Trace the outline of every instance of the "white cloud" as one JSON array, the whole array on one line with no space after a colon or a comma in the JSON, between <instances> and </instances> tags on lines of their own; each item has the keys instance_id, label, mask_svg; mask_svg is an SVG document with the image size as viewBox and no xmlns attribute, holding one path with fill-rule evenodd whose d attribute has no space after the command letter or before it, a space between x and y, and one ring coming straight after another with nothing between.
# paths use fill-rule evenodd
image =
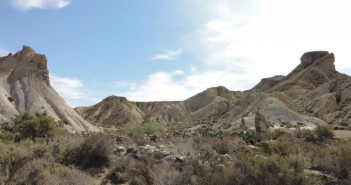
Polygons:
<instances>
[{"instance_id":1,"label":"white cloud","mask_svg":"<svg viewBox=\"0 0 351 185\"><path fill-rule=\"evenodd\" d=\"M198 61L190 65L189 71L177 76L174 72L157 72L152 74L143 82L137 84L135 89L118 93L132 100L152 101L157 100L183 100L210 87L222 85L232 90L242 90L249 89L263 78L280 74L287 75L299 62L300 57L305 51L320 50L327 50L335 53L337 70L349 71L351 58L348 49L351 42L351 28L347 23L351 13L348 9L351 5L351 1L345 0L337 0L332 2L325 0L311 0L307 1L301 0L290 1L286 0L210 0L206 1L200 0L184 1L184 8L191 9L188 19L197 22L192 25L200 25L190 34L186 35L180 40L180 44L186 52L195 56ZM157 55L159 59L167 59L167 54Z\"/></svg>"},{"instance_id":2,"label":"white cloud","mask_svg":"<svg viewBox=\"0 0 351 185\"><path fill-rule=\"evenodd\" d=\"M58 76L54 74L50 73L50 79L51 83L54 88L67 102L67 103L73 107L87 105L91 105L97 102L98 102L108 94L108 92L99 91L93 88L86 87L80 79L72 77L68 77Z\"/></svg>"},{"instance_id":3,"label":"white cloud","mask_svg":"<svg viewBox=\"0 0 351 185\"><path fill-rule=\"evenodd\" d=\"M147 80L139 84L136 84L136 88L128 90L124 92L119 92L118 95L125 96L130 100L137 101L150 101L173 100L183 100L192 96L199 92L211 87L222 85L226 85L228 88L232 88L244 90L247 83L252 83L249 76L239 75L227 72L219 71L192 72L186 73L182 71L177 70L172 72L157 72L150 75Z\"/></svg>"},{"instance_id":4,"label":"white cloud","mask_svg":"<svg viewBox=\"0 0 351 185\"><path fill-rule=\"evenodd\" d=\"M33 8L46 9L60 9L65 7L69 5L72 2L69 0L11 0L11 1L15 8L26 11L26 10L35 9Z\"/></svg>"},{"instance_id":5,"label":"white cloud","mask_svg":"<svg viewBox=\"0 0 351 185\"><path fill-rule=\"evenodd\" d=\"M308 1L298 0L293 1L283 0L249 0L244 3L238 1L220 0L215 3L209 0L207 4L203 2L202 6L207 12L202 25L190 35L186 35L183 39L184 49L189 49L200 57L200 65L205 65L205 71L220 70L240 74L244 73L250 76L257 82L262 78L280 74L284 75L291 71L295 66L299 64L299 58L304 52L314 50L327 50L335 53L336 57L336 66L338 70L351 67L351 57L348 50L351 39L350 31L351 27L346 24L351 13L347 8L351 6L351 2L344 0L338 0L332 3L325 0L312 0ZM197 8L191 7L194 11ZM245 88L252 88L248 86Z\"/></svg>"},{"instance_id":6,"label":"white cloud","mask_svg":"<svg viewBox=\"0 0 351 185\"><path fill-rule=\"evenodd\" d=\"M179 56L183 54L183 50L184 49L180 48L176 50L170 50L166 51L163 53L154 55L151 59L154 60L165 60L163 61L173 60L177 59Z\"/></svg>"},{"instance_id":7,"label":"white cloud","mask_svg":"<svg viewBox=\"0 0 351 185\"><path fill-rule=\"evenodd\" d=\"M133 89L137 88L136 87L136 84L135 83L131 83L126 81L116 81L115 83L114 81L114 86L118 89L126 89L126 88L130 90Z\"/></svg>"},{"instance_id":8,"label":"white cloud","mask_svg":"<svg viewBox=\"0 0 351 185\"><path fill-rule=\"evenodd\" d=\"M9 54L10 52L5 49L1 48L0 49L0 56L5 56Z\"/></svg>"},{"instance_id":9,"label":"white cloud","mask_svg":"<svg viewBox=\"0 0 351 185\"><path fill-rule=\"evenodd\" d=\"M65 77L57 76L53 74L50 74L50 76L51 82L53 86L58 92L60 94L64 97L68 98L69 99L81 99L85 97L85 95L83 92L83 90L84 86L82 81L76 78L69 77Z\"/></svg>"}]
</instances>

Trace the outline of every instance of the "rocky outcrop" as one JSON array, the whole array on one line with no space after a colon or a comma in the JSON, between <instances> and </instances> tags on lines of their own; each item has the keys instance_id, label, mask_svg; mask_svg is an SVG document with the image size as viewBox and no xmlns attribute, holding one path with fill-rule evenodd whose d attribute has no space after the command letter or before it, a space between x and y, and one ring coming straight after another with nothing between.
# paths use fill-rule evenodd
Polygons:
<instances>
[{"instance_id":1,"label":"rocky outcrop","mask_svg":"<svg viewBox=\"0 0 351 185\"><path fill-rule=\"evenodd\" d=\"M43 54L38 54L31 48L25 45L22 50L13 55L11 53L9 56L1 58L0 67L0 118L2 121L7 120L20 113L29 112L47 113L48 115L53 117L57 120L61 120L68 124L65 126L69 128L73 131L81 132L84 131L99 131L96 127L91 125L75 112L59 95L53 88L50 83L47 65L47 58Z\"/></svg>"},{"instance_id":2,"label":"rocky outcrop","mask_svg":"<svg viewBox=\"0 0 351 185\"><path fill-rule=\"evenodd\" d=\"M250 90L242 92L238 91L231 91L223 87L214 87L206 90L181 102L129 102L134 108L129 110L129 114L119 114L119 116L131 119L138 116L140 122L150 121L161 122L167 125L178 127L195 127L198 125L206 125L214 128L229 129L239 129L243 128L256 129L258 118L264 118L265 127L285 127L289 128L294 127L312 127L316 125L329 123L342 124L347 124L351 122L351 79L348 75L341 74L335 70L335 59L334 54L326 51L316 51L304 53L300 59L300 64L290 73L286 76L279 75L269 78L262 79L255 87ZM95 120L88 116L96 114L91 112L100 110L96 108L92 111L91 107L82 107L78 109L80 113L89 120ZM110 111L107 107L103 112ZM138 110L136 115L133 110Z\"/></svg>"},{"instance_id":3,"label":"rocky outcrop","mask_svg":"<svg viewBox=\"0 0 351 185\"><path fill-rule=\"evenodd\" d=\"M265 78L261 80L261 82L257 84L257 85L252 88L252 90L259 91L265 91L275 86L280 82L283 80L284 80L285 76L279 75L269 78Z\"/></svg>"},{"instance_id":4,"label":"rocky outcrop","mask_svg":"<svg viewBox=\"0 0 351 185\"><path fill-rule=\"evenodd\" d=\"M123 125L127 123L141 123L144 119L144 113L134 104L130 102L124 97L112 96L106 98L99 103L93 106L86 108L81 107L77 107L75 110L79 113L86 119L95 124L104 126L119 125Z\"/></svg>"},{"instance_id":5,"label":"rocky outcrop","mask_svg":"<svg viewBox=\"0 0 351 185\"><path fill-rule=\"evenodd\" d=\"M269 126L267 121L264 115L259 112L258 111L255 115L255 129L257 133L262 133L266 132Z\"/></svg>"}]
</instances>

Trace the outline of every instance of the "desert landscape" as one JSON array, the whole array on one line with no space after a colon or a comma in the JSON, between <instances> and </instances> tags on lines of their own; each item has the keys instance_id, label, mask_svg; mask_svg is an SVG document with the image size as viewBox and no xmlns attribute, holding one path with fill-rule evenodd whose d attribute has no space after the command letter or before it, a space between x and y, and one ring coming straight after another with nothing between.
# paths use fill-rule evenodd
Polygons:
<instances>
[{"instance_id":1,"label":"desert landscape","mask_svg":"<svg viewBox=\"0 0 351 185\"><path fill-rule=\"evenodd\" d=\"M265 78L250 90L242 91L232 91L223 86L210 88L182 101L133 102L124 97L110 96L93 106L71 108L50 84L47 58L42 54L38 54L27 45L21 51L0 58L1 90L0 169L0 184L350 184L351 169L349 163L351 155L350 132L350 100L351 77L336 71L334 54L324 51L307 52L302 55L296 68L286 76L277 76Z\"/></svg>"},{"instance_id":2,"label":"desert landscape","mask_svg":"<svg viewBox=\"0 0 351 185\"><path fill-rule=\"evenodd\" d=\"M0 0L1 27L0 32L0 185L351 185L351 56L349 51L351 40L351 28L349 24L351 1L345 0L326 1L316 0L169 0L124 0L96 1L62 0Z\"/></svg>"}]
</instances>

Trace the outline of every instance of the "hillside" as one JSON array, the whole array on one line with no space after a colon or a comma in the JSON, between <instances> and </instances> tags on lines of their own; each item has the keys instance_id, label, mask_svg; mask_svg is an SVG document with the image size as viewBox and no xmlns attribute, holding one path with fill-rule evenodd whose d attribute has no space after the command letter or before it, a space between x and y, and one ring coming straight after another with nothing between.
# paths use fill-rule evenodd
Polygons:
<instances>
[{"instance_id":1,"label":"hillside","mask_svg":"<svg viewBox=\"0 0 351 185\"><path fill-rule=\"evenodd\" d=\"M0 57L0 120L3 121L8 120L18 114L25 112L46 113L57 120L63 121L70 130L79 132L86 131L98 131L98 129L90 124L77 114L59 95L50 84L49 73L47 66L47 60L46 55L38 54L31 48L25 45L22 50L13 55L11 54L5 57Z\"/></svg>"},{"instance_id":2,"label":"hillside","mask_svg":"<svg viewBox=\"0 0 351 185\"><path fill-rule=\"evenodd\" d=\"M326 51L305 52L300 59L300 64L286 76L279 75L272 77L263 79L256 86L249 90L243 92L239 91L231 91L224 87L216 87L208 89L183 101L175 102L132 102L123 97L108 97L98 104L88 107L79 107L75 109L82 117L95 124L105 126L122 125L129 123L158 122L171 126L180 125L196 126L200 124L215 125L227 129L237 129L244 126L250 128L254 128L257 114L263 115L266 125L274 128L295 126L297 125L307 127L328 123L338 124L342 125L350 122L350 93L351 77L337 72L334 65L335 59L334 54Z\"/></svg>"}]
</instances>

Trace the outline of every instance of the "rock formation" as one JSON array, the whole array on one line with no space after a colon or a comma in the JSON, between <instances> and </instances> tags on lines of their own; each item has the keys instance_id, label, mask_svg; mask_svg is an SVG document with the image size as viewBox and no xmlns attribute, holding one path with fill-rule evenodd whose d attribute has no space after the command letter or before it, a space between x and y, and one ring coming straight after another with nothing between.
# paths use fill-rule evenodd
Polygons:
<instances>
[{"instance_id":1,"label":"rock formation","mask_svg":"<svg viewBox=\"0 0 351 185\"><path fill-rule=\"evenodd\" d=\"M53 88L50 83L47 65L47 59L44 55L38 54L31 48L25 45L22 50L13 55L11 54L5 57L0 57L0 120L3 121L8 120L15 115L25 112L31 112L46 113L50 116L54 117L57 120L61 120L65 123L67 123L66 127L68 127L74 131L80 132L85 131L99 131L96 127L90 124L80 116L65 102Z\"/></svg>"},{"instance_id":2,"label":"rock formation","mask_svg":"<svg viewBox=\"0 0 351 185\"><path fill-rule=\"evenodd\" d=\"M94 106L90 107L80 107L76 109L84 118L97 124L104 125L120 125L132 122L137 123L153 121L163 123L170 126L185 126L192 127L198 125L208 125L212 127L216 126L227 129L239 129L244 126L245 127L255 129L255 118L259 110L260 117L264 117L266 122L269 127L312 127L316 125L329 123L338 124L348 124L351 120L351 77L337 72L334 65L335 59L334 54L324 51L317 51L315 52L308 52L302 55L300 64L290 73L286 76L279 75L269 78L262 79L255 87L250 90L242 92L238 91L231 91L223 87L218 87L210 88L184 101L174 102L130 102L124 98L108 98Z\"/></svg>"}]
</instances>

